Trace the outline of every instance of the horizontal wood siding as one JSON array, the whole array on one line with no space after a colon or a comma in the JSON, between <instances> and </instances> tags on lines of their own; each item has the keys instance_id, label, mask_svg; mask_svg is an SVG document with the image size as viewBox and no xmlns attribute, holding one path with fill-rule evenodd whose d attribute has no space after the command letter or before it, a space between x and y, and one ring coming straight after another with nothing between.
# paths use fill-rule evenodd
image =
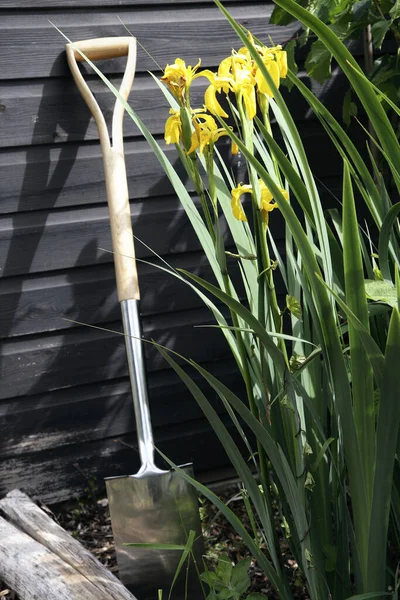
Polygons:
<instances>
[{"instance_id":1,"label":"horizontal wood siding","mask_svg":"<svg viewBox=\"0 0 400 600\"><path fill-rule=\"evenodd\" d=\"M214 68L238 43L233 31L211 0L15 0L0 0L0 367L0 496L16 486L48 502L62 501L85 491L93 479L101 486L103 477L133 472L138 468L134 421L123 336L109 331L121 331L120 312L116 297L103 168L96 127L71 78L66 63L63 38L52 23L73 40L126 34L119 18L162 67L180 56L193 65L202 57L202 67ZM144 334L203 364L241 395L243 388L221 331L200 326L213 322L198 296L176 278L148 264L148 260L162 266L149 247L176 268L183 268L213 279L191 226L160 165L130 119L125 117L125 146L134 234L147 245L137 243L142 301L141 306ZM198 473L227 466L227 458L191 396L152 346L145 344L151 407L157 445L177 463L193 460ZM166 100L147 70L160 75L159 68L140 47L131 103L184 179L174 148L163 144L163 127L169 111ZM342 167L339 160L332 160L329 144L299 93L285 91L328 205L338 187L337 176ZM284 44L298 29L296 22L285 29L268 25L273 3L235 0L225 1L234 16L260 38ZM332 80L321 87L311 82L302 70L301 77L337 113L345 88L343 78L334 73ZM90 72L87 77L108 122L112 113L114 98ZM99 64L117 86L125 67L123 59ZM206 79L194 81L192 103L202 105ZM283 222L274 214L278 246L283 235ZM240 280L234 259L229 264L233 281ZM221 414L223 408L209 389L206 393ZM229 144L222 142L221 152L229 161ZM245 177L238 169L237 179Z\"/></svg>"}]
</instances>

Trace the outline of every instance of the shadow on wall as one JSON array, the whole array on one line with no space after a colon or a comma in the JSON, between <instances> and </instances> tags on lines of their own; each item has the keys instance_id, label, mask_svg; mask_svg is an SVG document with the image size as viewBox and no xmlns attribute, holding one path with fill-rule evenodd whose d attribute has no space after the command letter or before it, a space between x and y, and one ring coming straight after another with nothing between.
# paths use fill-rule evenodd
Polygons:
<instances>
[{"instance_id":1,"label":"shadow on wall","mask_svg":"<svg viewBox=\"0 0 400 600\"><path fill-rule=\"evenodd\" d=\"M49 333L45 330L46 338L26 337L28 349L12 356L0 352L0 370L6 370L9 385L0 408L8 433L2 440L2 456L24 454L21 464L30 464L29 453L55 449L63 445L126 434L128 420L133 431L133 411L126 399L130 393L126 378L127 372L123 337L84 327L72 326L64 334L65 321L61 321L62 316L85 323L96 323L112 329L121 329L119 308L116 299L114 278L105 277L99 296L94 274L92 284L83 291L82 282L77 283L76 274L83 265L96 265L99 261L99 241L94 231L78 254L73 267L63 274L67 283L69 301L64 303L59 326ZM66 133L56 163L51 155L54 145L29 146L26 155L26 164L21 192L13 222L13 232L3 270L4 278L15 274L18 261L18 273L13 290L13 310L8 312L8 321L2 332L3 340L11 337L19 322L27 317L20 314L25 283L30 281L29 274L43 275L35 264L35 257L45 234L49 215L57 212L59 200L77 157L79 145L67 142L84 138L91 121L89 110L80 102L70 106L68 120L49 119L48 103L41 101L33 133L33 140L46 139L58 130ZM177 206L161 233L168 245L163 244L163 254L185 252L186 240L181 231L187 231L187 218L177 199L168 198L169 207ZM140 237L145 232L144 241L152 247L151 228L158 215L151 213L151 209L160 199L151 199L135 220L134 227ZM20 217L24 212L28 221L34 215L35 230L31 236L19 235ZM168 179L164 176L156 181L148 192L149 197L171 188ZM158 336L160 343L175 347L175 330L166 328ZM32 195L32 181L34 181L34 196L46 196L46 210L34 210ZM158 278L157 294L160 312L166 311L161 302L169 275L165 275L164 283ZM72 81L59 80L63 85L54 101L64 105L67 86L75 86ZM97 398L90 395L90 387L83 384L96 381ZM75 390L73 386L80 386L79 394L84 398L82 405L74 398ZM47 303L47 311L57 313L57 305ZM116 379L116 393L112 396L111 379ZM13 389L12 382L19 378L25 381ZM90 309L83 304L90 294ZM43 99L48 94L46 83L43 89ZM71 386L54 394L47 392ZM61 274L58 270L49 272L52 276ZM24 409L17 396L24 397ZM76 112L76 119L71 120L71 111ZM50 90L54 98L54 79ZM99 265L103 272L109 265ZM15 337L16 342L21 344L21 337Z\"/></svg>"}]
</instances>

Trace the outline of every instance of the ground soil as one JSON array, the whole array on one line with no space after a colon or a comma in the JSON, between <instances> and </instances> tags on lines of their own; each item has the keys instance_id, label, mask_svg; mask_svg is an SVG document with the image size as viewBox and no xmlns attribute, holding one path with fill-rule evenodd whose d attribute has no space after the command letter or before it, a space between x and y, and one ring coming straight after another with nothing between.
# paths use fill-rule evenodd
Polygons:
<instances>
[{"instance_id":1,"label":"ground soil","mask_svg":"<svg viewBox=\"0 0 400 600\"><path fill-rule=\"evenodd\" d=\"M77 539L97 557L108 569L118 576L118 570L116 559L107 498L96 498L94 491L90 496L55 508L51 511L55 520L66 530ZM205 499L200 499L200 503L206 549L206 559L208 564L211 568L216 564L217 556L226 551L234 564L249 555L242 540L212 504ZM298 572L296 563L290 555L277 519L277 529L281 542L281 551L284 563L284 567L287 571L292 584L293 598L297 600L307 600L308 596L301 582ZM250 526L238 484L234 484L216 492L233 510L250 531ZM250 591L262 592L269 600L277 600L278 596L272 590L268 580L256 564L252 564L249 571L251 582ZM0 582L0 600L19 600L14 592Z\"/></svg>"}]
</instances>

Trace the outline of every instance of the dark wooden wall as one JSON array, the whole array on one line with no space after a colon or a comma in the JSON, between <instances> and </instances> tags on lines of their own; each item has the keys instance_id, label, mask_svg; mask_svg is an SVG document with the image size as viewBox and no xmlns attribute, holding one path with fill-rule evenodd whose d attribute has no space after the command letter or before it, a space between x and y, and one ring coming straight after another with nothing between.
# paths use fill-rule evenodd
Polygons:
<instances>
[{"instance_id":1,"label":"dark wooden wall","mask_svg":"<svg viewBox=\"0 0 400 600\"><path fill-rule=\"evenodd\" d=\"M83 492L91 480L101 486L103 477L132 472L138 467L137 454L124 444L135 444L133 416L122 337L71 323L68 319L121 331L114 279L110 240L102 163L96 128L70 77L65 60L64 41L52 22L73 40L126 34L119 17L162 67L179 56L194 65L201 56L204 67L214 68L237 42L234 34L211 0L117 0L0 0L0 336L2 342L0 360L0 495L17 486L47 502L60 501ZM209 276L199 245L159 165L131 122L125 119L126 157L135 234L173 264ZM144 334L204 364L235 387L240 385L222 335L215 330L193 327L210 321L210 315L195 296L175 279L146 265L139 265ZM150 396L157 444L177 463L193 460L199 474L224 466L227 460L191 397L153 349L147 348ZM157 69L147 55L139 48L136 79L130 102L160 141L169 109L147 71ZM293 93L291 103L318 175L328 187L337 187L338 162L329 159L329 148L303 102ZM225 0L233 15L260 38L282 44L292 36L297 26L282 29L267 26L272 4L264 2ZM109 116L114 100L93 74L89 76L98 101ZM337 80L317 90L329 105L341 102L342 84ZM124 62L117 60L100 65L115 83L120 80ZM194 98L200 105L205 82L195 82ZM149 251L139 244L136 252L140 258L149 258ZM175 149L167 148L168 155L175 161Z\"/></svg>"}]
</instances>

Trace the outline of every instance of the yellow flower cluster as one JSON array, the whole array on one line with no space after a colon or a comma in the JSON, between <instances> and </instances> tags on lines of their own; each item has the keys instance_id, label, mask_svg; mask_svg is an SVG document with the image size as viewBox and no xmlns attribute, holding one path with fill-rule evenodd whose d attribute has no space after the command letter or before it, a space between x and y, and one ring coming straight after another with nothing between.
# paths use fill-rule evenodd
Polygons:
<instances>
[{"instance_id":1,"label":"yellow flower cluster","mask_svg":"<svg viewBox=\"0 0 400 600\"><path fill-rule=\"evenodd\" d=\"M205 70L198 74L204 76L209 80L210 84L205 93L205 105L212 114L227 118L227 114L221 106L216 94L234 92L239 103L243 101L248 117L252 120L256 114L256 91L273 98L273 91L255 62L247 48L243 47L238 52L233 51L231 56L226 58L220 63L217 73ZM281 78L285 78L287 74L287 55L280 45L272 48L252 44L260 56L265 67L277 88L279 88Z\"/></svg>"},{"instance_id":2,"label":"yellow flower cluster","mask_svg":"<svg viewBox=\"0 0 400 600\"><path fill-rule=\"evenodd\" d=\"M253 186L246 184L240 184L232 190L232 195L231 202L232 212L235 218L242 221L248 221L240 201L241 196L246 193L253 193ZM268 226L269 217L269 213L277 207L277 205L274 201L274 197L269 189L260 178L258 181L261 197L261 210L265 226ZM284 197L288 200L288 194L285 189L280 188L280 191Z\"/></svg>"},{"instance_id":3,"label":"yellow flower cluster","mask_svg":"<svg viewBox=\"0 0 400 600\"><path fill-rule=\"evenodd\" d=\"M186 65L185 61L184 61L178 57L173 65L167 65L164 71L164 76L160 79L167 84L171 92L181 105L185 100L188 91L193 80L202 75L202 73L196 73L201 63L200 59L194 67Z\"/></svg>"},{"instance_id":4,"label":"yellow flower cluster","mask_svg":"<svg viewBox=\"0 0 400 600\"><path fill-rule=\"evenodd\" d=\"M235 93L238 106L243 106L248 118L253 120L257 111L257 94L262 94L264 98L273 97L273 90L262 73L247 47L243 47L238 51L232 51L232 55L224 59L220 64L216 73L209 70L198 71L201 64L200 59L194 67L186 65L184 60L177 58L174 64L166 66L162 80L166 84L181 108L190 111L192 129L191 146L185 150L190 154L197 150L202 154L206 149L212 151L214 143L223 135L227 135L226 129L219 127L212 115L224 118L230 117L222 107L217 96L223 94ZM270 48L256 44L250 34L249 40L260 57L276 88L279 88L280 80L286 77L288 69L286 52L280 45ZM167 144L179 144L183 138L183 129L180 110L171 109L165 127L165 139ZM203 108L193 110L190 106L190 86L197 77L206 77L210 83L205 92ZM232 213L238 220L247 221L240 199L242 193L253 193L252 186L239 184L232 192ZM264 223L267 227L270 212L276 207L271 192L260 179L261 209ZM238 153L237 145L232 144L232 153ZM286 198L286 190L280 190Z\"/></svg>"},{"instance_id":5,"label":"yellow flower cluster","mask_svg":"<svg viewBox=\"0 0 400 600\"><path fill-rule=\"evenodd\" d=\"M192 123L194 128L191 139L191 146L187 151L188 155L198 149L201 155L206 147L210 147L223 135L228 135L224 128L219 129L213 117L205 112L205 108L202 109L192 110ZM170 117L167 119L165 127L165 139L167 144L179 143L182 138L182 124L179 110L170 109Z\"/></svg>"}]
</instances>

